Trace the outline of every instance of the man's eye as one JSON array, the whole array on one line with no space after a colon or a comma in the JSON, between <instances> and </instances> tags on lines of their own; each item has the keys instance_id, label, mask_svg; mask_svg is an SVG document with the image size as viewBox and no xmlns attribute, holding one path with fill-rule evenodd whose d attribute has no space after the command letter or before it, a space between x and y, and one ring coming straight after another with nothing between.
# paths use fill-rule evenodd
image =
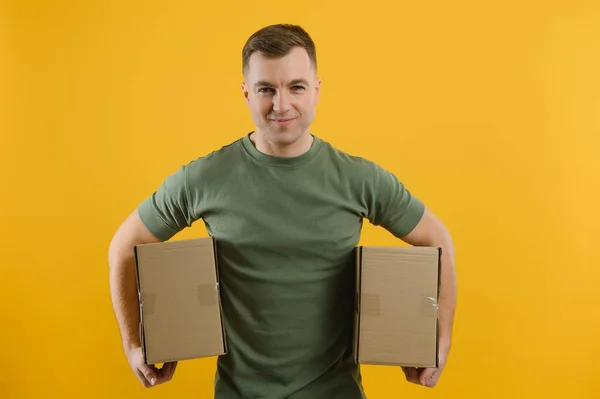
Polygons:
<instances>
[{"instance_id":1,"label":"man's eye","mask_svg":"<svg viewBox=\"0 0 600 399\"><path fill-rule=\"evenodd\" d=\"M294 86L291 88L295 91L299 91L304 90L304 87L302 86L296 85L298 86Z\"/></svg>"},{"instance_id":2,"label":"man's eye","mask_svg":"<svg viewBox=\"0 0 600 399\"><path fill-rule=\"evenodd\" d=\"M259 91L261 93L269 93L273 92L273 89L271 88L260 88Z\"/></svg>"}]
</instances>

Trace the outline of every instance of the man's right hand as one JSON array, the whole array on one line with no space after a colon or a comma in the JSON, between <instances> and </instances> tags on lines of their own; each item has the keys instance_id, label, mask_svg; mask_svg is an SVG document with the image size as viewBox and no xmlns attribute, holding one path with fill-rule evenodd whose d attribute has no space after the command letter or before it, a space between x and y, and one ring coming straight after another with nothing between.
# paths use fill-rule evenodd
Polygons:
<instances>
[{"instance_id":1,"label":"man's right hand","mask_svg":"<svg viewBox=\"0 0 600 399\"><path fill-rule=\"evenodd\" d=\"M160 369L153 365L146 365L144 362L144 358L141 346L136 346L126 350L128 361L135 374L144 387L148 388L170 381L172 378L178 362L169 362L164 364Z\"/></svg>"}]
</instances>

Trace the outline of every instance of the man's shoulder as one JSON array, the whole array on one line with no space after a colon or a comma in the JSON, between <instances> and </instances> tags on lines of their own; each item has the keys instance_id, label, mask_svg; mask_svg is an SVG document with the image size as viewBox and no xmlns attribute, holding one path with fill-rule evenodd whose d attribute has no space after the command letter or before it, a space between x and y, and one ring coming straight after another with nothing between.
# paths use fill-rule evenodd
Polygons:
<instances>
[{"instance_id":1,"label":"man's shoulder","mask_svg":"<svg viewBox=\"0 0 600 399\"><path fill-rule=\"evenodd\" d=\"M198 163L211 164L228 160L232 157L236 157L242 154L240 150L241 138L238 138L233 141L223 145L210 151L203 155L196 158L193 162Z\"/></svg>"},{"instance_id":2,"label":"man's shoulder","mask_svg":"<svg viewBox=\"0 0 600 399\"><path fill-rule=\"evenodd\" d=\"M365 157L340 148L329 142L324 140L322 140L327 151L327 155L332 163L341 170L349 172L359 177L367 177L377 172L378 164L371 160Z\"/></svg>"},{"instance_id":3,"label":"man's shoulder","mask_svg":"<svg viewBox=\"0 0 600 399\"><path fill-rule=\"evenodd\" d=\"M240 150L240 140L239 138L234 141L223 145L191 160L185 166L188 170L188 174L191 176L201 174L203 175L210 172L223 172L227 170L227 166L234 165L243 154Z\"/></svg>"}]
</instances>

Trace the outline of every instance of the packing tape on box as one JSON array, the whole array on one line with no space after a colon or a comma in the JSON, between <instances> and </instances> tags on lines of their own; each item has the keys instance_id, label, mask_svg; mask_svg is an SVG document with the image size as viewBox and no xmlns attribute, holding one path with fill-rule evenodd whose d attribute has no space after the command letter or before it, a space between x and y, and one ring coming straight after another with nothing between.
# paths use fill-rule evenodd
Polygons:
<instances>
[{"instance_id":1,"label":"packing tape on box","mask_svg":"<svg viewBox=\"0 0 600 399\"><path fill-rule=\"evenodd\" d=\"M374 294L362 294L361 302L362 300L361 312L366 315L373 316L381 316L381 306L380 295ZM424 296L421 302L420 311L421 315L425 317L437 317L438 313L438 303L436 299L428 296Z\"/></svg>"},{"instance_id":2,"label":"packing tape on box","mask_svg":"<svg viewBox=\"0 0 600 399\"><path fill-rule=\"evenodd\" d=\"M197 286L197 297L198 303L202 306L212 306L218 304L217 286L214 284L203 284ZM152 315L155 311L155 306L157 298L157 294L152 292L148 292L143 295L142 309L144 315Z\"/></svg>"},{"instance_id":3,"label":"packing tape on box","mask_svg":"<svg viewBox=\"0 0 600 399\"><path fill-rule=\"evenodd\" d=\"M198 285L197 290L197 298L200 305L205 306L212 306L218 304L217 285L213 283L214 284L204 284Z\"/></svg>"},{"instance_id":4,"label":"packing tape on box","mask_svg":"<svg viewBox=\"0 0 600 399\"><path fill-rule=\"evenodd\" d=\"M438 302L435 298L427 296L424 296L421 302L421 315L427 317L437 317L438 313Z\"/></svg>"},{"instance_id":5,"label":"packing tape on box","mask_svg":"<svg viewBox=\"0 0 600 399\"><path fill-rule=\"evenodd\" d=\"M366 315L375 316L381 316L380 295L374 294L363 294L361 299L362 303L362 307L361 312Z\"/></svg>"},{"instance_id":6,"label":"packing tape on box","mask_svg":"<svg viewBox=\"0 0 600 399\"><path fill-rule=\"evenodd\" d=\"M143 297L142 308L144 314L147 315L151 315L154 313L155 309L156 297L157 297L156 293L149 292L151 293L144 293Z\"/></svg>"}]
</instances>

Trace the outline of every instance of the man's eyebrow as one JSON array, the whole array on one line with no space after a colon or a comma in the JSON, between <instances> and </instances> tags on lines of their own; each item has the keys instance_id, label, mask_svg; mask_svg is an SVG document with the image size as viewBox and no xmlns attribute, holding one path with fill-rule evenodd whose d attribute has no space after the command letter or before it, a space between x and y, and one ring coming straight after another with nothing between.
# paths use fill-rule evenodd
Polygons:
<instances>
[{"instance_id":1,"label":"man's eyebrow","mask_svg":"<svg viewBox=\"0 0 600 399\"><path fill-rule=\"evenodd\" d=\"M266 87L274 87L274 85L269 82L265 81L257 81L254 86L257 87L261 87L259 86Z\"/></svg>"},{"instance_id":2,"label":"man's eyebrow","mask_svg":"<svg viewBox=\"0 0 600 399\"><path fill-rule=\"evenodd\" d=\"M304 79L295 79L290 82L290 86L291 85L303 84L307 86L309 85L307 81Z\"/></svg>"},{"instance_id":3,"label":"man's eyebrow","mask_svg":"<svg viewBox=\"0 0 600 399\"><path fill-rule=\"evenodd\" d=\"M257 87L275 87L275 85L267 81L257 81L254 86ZM303 84L308 86L308 82L304 79L293 79L289 84L290 86L294 85Z\"/></svg>"}]
</instances>

